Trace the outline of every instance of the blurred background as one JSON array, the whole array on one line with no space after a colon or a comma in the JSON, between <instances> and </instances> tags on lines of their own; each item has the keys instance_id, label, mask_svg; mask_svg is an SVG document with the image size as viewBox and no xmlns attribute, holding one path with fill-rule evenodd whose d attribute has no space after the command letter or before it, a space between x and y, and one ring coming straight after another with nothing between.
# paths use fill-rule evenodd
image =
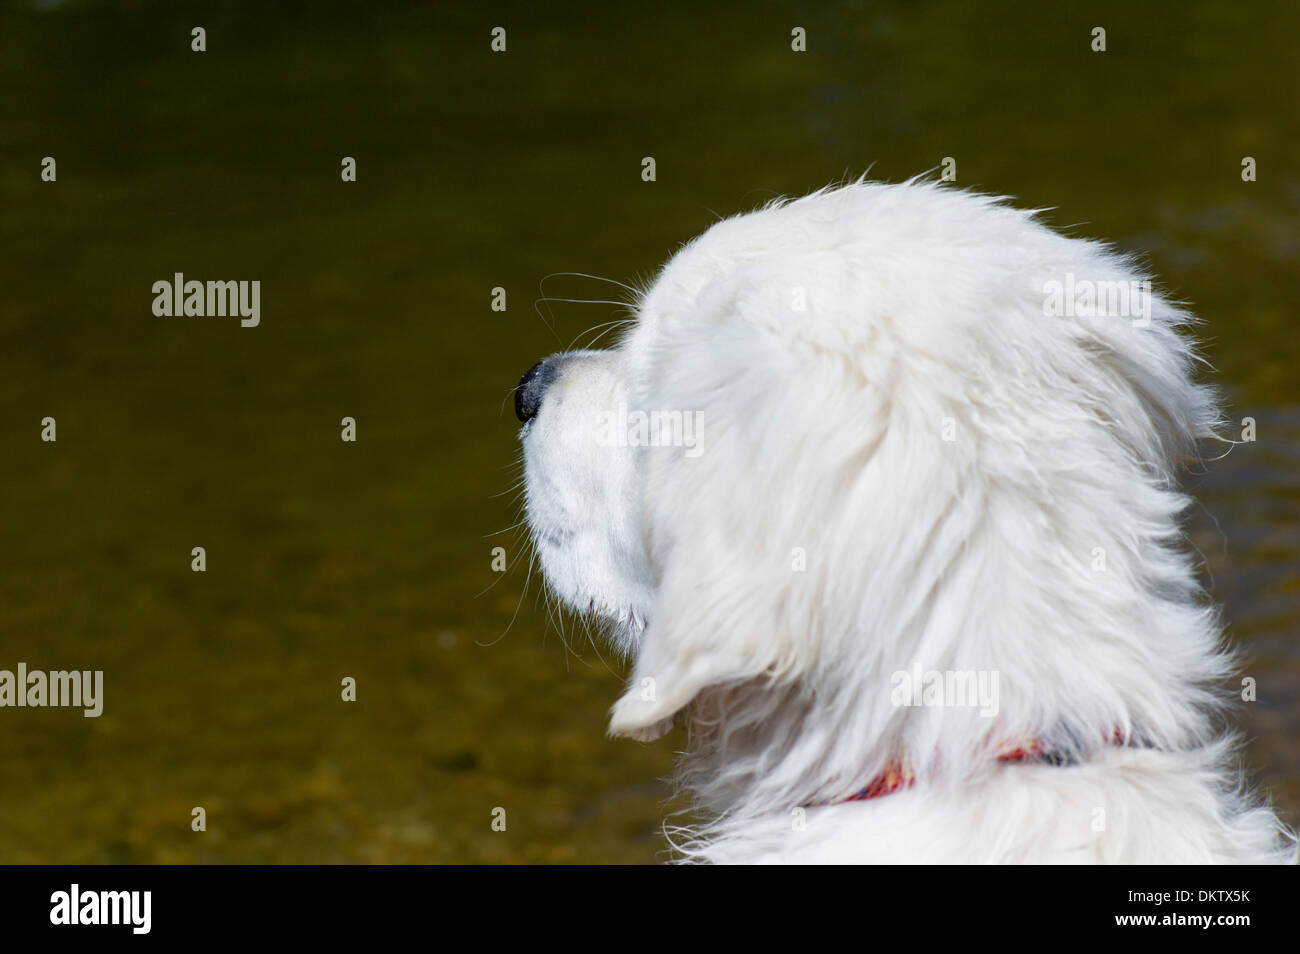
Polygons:
<instances>
[{"instance_id":1,"label":"blurred background","mask_svg":"<svg viewBox=\"0 0 1300 954\"><path fill-rule=\"evenodd\" d=\"M570 619L549 615L518 531L517 446L509 393L524 368L623 312L615 304L538 302L537 298L619 299L615 285L550 274L579 271L633 284L720 216L864 172L895 181L956 159L958 184L1012 195L1059 227L1145 252L1164 285L1206 319L1206 347L1238 419L1255 418L1258 437L1197 477L1192 539L1260 692L1244 712L1249 764L1292 823L1300 822L1300 404L1297 400L1300 178L1297 166L1300 8L1293 4L874 2L689 6L47 1L0 7L0 668L104 669L105 710L97 720L70 709L0 709L0 862L651 862L662 859L671 761L680 733L648 747L604 738L605 711L619 693L621 668ZM261 280L262 323L154 317L151 286L179 271L191 278ZM43 417L57 418L57 444L39 440ZM341 417L357 419L357 443L340 441ZM191 547L207 548L207 572L190 571ZM42 157L57 158L57 183L40 181ZM790 52L793 27L806 28L808 53ZM492 572L492 546L506 547L509 571ZM357 158L357 182L340 181L342 157ZM342 677L357 679L357 702L340 702ZM1241 181L1242 157L1257 158L1258 182ZM494 26L507 29L507 53L490 52ZM190 51L192 27L207 30L207 53ZM1092 27L1107 29L1107 52L1090 51ZM190 831L192 807L207 809L207 832ZM640 180L643 156L656 157L657 182ZM495 286L507 289L507 312L490 310ZM495 806L507 809L507 832L490 829Z\"/></svg>"}]
</instances>

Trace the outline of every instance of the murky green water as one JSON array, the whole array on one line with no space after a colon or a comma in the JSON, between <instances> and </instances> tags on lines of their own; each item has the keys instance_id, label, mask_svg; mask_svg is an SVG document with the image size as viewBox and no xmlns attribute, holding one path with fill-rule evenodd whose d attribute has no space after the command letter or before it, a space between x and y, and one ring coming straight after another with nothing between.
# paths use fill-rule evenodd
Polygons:
<instances>
[{"instance_id":1,"label":"murky green water","mask_svg":"<svg viewBox=\"0 0 1300 954\"><path fill-rule=\"evenodd\" d=\"M441 5L317 4L289 13L254 4L125 3L9 6L0 17L0 409L0 667L104 669L107 695L101 719L57 709L0 709L0 862L655 861L673 746L606 741L603 716L619 690L619 672L565 619L569 648L525 583L526 557L513 525L516 445L507 392L524 367L617 312L600 304L552 304L553 333L534 311L540 277L563 270L639 279L715 217L865 170L896 180L956 157L959 181L1053 209L1051 222L1147 251L1159 274L1207 319L1208 351L1232 397L1234 417L1255 417L1259 440L1209 468L1194 534L1261 691L1246 713L1250 761L1293 820L1300 818L1300 568L1296 300L1300 297L1295 36L1300 10L1284 2L1248 10L1211 3L1003 5L984 15L964 3L828 5L813 15L782 5L723 3L708 13L588 9L444 10ZM261 280L262 325L153 317L151 284L180 270L192 278ZM554 278L545 291L556 298L610 298L599 282ZM508 54L489 53L489 28L508 27ZM808 28L809 53L788 52L791 26ZM493 574L491 547L506 546L512 571ZM1089 30L1107 27L1109 52L1089 52ZM357 157L358 182L340 183L341 157ZM39 182L41 157L57 158L57 183ZM357 418L357 443L339 441L342 416ZM194 25L207 28L208 53L189 51ZM190 572L191 547L207 548L207 573ZM658 182L640 181L640 159L657 157ZM1244 155L1257 157L1259 182L1240 181ZM489 310L492 287L508 289L508 312ZM39 441L44 416L57 418L58 443ZM342 677L357 679L358 701L339 701ZM208 831L190 831L192 807L207 809ZM490 830L496 806L507 809L507 832Z\"/></svg>"}]
</instances>

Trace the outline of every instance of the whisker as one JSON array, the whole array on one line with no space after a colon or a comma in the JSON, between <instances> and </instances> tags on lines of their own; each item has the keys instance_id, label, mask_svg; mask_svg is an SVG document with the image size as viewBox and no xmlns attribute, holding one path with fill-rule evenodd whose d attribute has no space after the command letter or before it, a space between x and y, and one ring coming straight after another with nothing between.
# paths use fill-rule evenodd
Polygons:
<instances>
[{"instance_id":1,"label":"whisker","mask_svg":"<svg viewBox=\"0 0 1300 954\"><path fill-rule=\"evenodd\" d=\"M515 611L505 629L498 637L490 642L486 643L475 640L475 644L484 648L493 646L500 642L509 633L518 617L532 579L534 561L530 559L528 571L520 597L517 602Z\"/></svg>"},{"instance_id":2,"label":"whisker","mask_svg":"<svg viewBox=\"0 0 1300 954\"><path fill-rule=\"evenodd\" d=\"M507 402L511 402L517 389L517 385L512 385L507 390L507 392L499 407L498 413L498 417L503 416Z\"/></svg>"},{"instance_id":3,"label":"whisker","mask_svg":"<svg viewBox=\"0 0 1300 954\"><path fill-rule=\"evenodd\" d=\"M539 290L541 290L541 286L546 280L556 277L581 277L609 283L625 289L638 297L641 293L637 288L615 280L587 273L571 272L554 272L544 277L539 283Z\"/></svg>"},{"instance_id":4,"label":"whisker","mask_svg":"<svg viewBox=\"0 0 1300 954\"><path fill-rule=\"evenodd\" d=\"M611 330L626 325L635 323L635 318L625 318L597 324L579 333L571 342L568 350L572 350L582 337L605 328L600 334L585 345L588 349L597 341Z\"/></svg>"},{"instance_id":5,"label":"whisker","mask_svg":"<svg viewBox=\"0 0 1300 954\"><path fill-rule=\"evenodd\" d=\"M506 571L498 573L495 579L475 595L473 599L479 599L494 587L512 571L514 562L509 560ZM519 528L526 521L526 517L522 517L513 527L485 535L485 539ZM522 550L527 544L527 538L525 534L521 545L520 535L516 534L514 542L516 550Z\"/></svg>"},{"instance_id":6,"label":"whisker","mask_svg":"<svg viewBox=\"0 0 1300 954\"><path fill-rule=\"evenodd\" d=\"M539 306L545 299L539 299L534 301L533 306L536 313L541 320L552 333L558 342L562 344L562 340L553 323L553 310L551 313L551 319L548 319L542 312Z\"/></svg>"},{"instance_id":7,"label":"whisker","mask_svg":"<svg viewBox=\"0 0 1300 954\"><path fill-rule=\"evenodd\" d=\"M501 491L490 495L488 499L497 499L506 496L523 488L526 483L526 479L522 474L512 485ZM497 531L498 534L505 531ZM490 536L497 534L488 534Z\"/></svg>"},{"instance_id":8,"label":"whisker","mask_svg":"<svg viewBox=\"0 0 1300 954\"><path fill-rule=\"evenodd\" d=\"M548 296L548 297L537 298L537 302L549 302L575 303L598 304L606 304L621 307L628 307L627 303L622 301L610 300L583 299L555 297Z\"/></svg>"},{"instance_id":9,"label":"whisker","mask_svg":"<svg viewBox=\"0 0 1300 954\"><path fill-rule=\"evenodd\" d=\"M592 339L587 343L586 348L590 348L611 332L618 328L628 324L634 324L636 319L625 319L596 326L584 333L588 333L602 327L606 329Z\"/></svg>"}]
</instances>

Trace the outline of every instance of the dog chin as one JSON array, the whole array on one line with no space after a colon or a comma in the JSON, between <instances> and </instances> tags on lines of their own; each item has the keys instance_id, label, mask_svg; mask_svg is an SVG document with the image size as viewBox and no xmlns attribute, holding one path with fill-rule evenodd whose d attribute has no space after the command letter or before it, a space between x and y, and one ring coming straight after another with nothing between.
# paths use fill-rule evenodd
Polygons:
<instances>
[{"instance_id":1,"label":"dog chin","mask_svg":"<svg viewBox=\"0 0 1300 954\"><path fill-rule=\"evenodd\" d=\"M647 617L645 609L630 599L616 599L611 593L635 593L649 588L642 581L618 579L613 565L619 561L602 560L588 564L588 556L594 548L590 534L569 531L554 532L545 528L549 522L530 517L533 543L545 583L563 606L603 627L610 644L623 656L632 656L646 627ZM609 577L604 580L592 579L593 575Z\"/></svg>"},{"instance_id":2,"label":"dog chin","mask_svg":"<svg viewBox=\"0 0 1300 954\"><path fill-rule=\"evenodd\" d=\"M604 628L607 641L620 655L631 658L634 654L647 624L644 613L629 605L615 602L600 594L571 590L564 592L552 586L562 603L575 612L596 622Z\"/></svg>"}]
</instances>

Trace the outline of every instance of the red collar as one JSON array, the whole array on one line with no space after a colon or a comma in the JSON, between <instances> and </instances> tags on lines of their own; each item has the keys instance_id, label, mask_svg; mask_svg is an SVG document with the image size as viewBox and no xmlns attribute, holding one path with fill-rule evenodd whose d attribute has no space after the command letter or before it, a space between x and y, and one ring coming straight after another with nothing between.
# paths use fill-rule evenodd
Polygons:
<instances>
[{"instance_id":1,"label":"red collar","mask_svg":"<svg viewBox=\"0 0 1300 954\"><path fill-rule=\"evenodd\" d=\"M887 764L884 770L865 787L853 795L840 799L833 799L815 804L824 805L875 799L912 786L917 780L917 775L908 762L897 759ZM997 762L1020 762L1033 761L1059 765L1072 763L1073 759L1066 754L1050 749L1041 738L1034 738L1025 742L1005 744L998 749ZM1125 744L1125 738L1121 729L1115 729L1106 740L1109 744Z\"/></svg>"}]
</instances>

